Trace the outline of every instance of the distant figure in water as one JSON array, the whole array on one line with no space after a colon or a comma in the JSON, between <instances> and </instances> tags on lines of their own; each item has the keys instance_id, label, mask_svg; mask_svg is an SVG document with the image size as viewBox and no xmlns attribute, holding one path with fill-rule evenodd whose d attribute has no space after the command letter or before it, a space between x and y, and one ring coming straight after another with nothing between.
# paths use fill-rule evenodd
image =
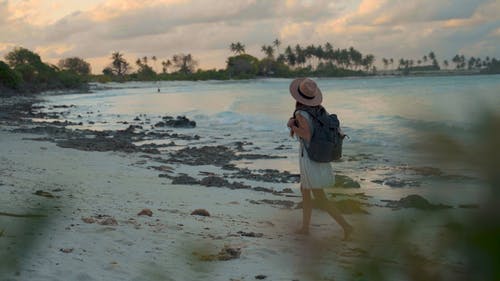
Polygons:
<instances>
[{"instance_id":1,"label":"distant figure in water","mask_svg":"<svg viewBox=\"0 0 500 281\"><path fill-rule=\"evenodd\" d=\"M157 92L160 92L160 88L159 89L158 87Z\"/></svg>"},{"instance_id":2,"label":"distant figure in water","mask_svg":"<svg viewBox=\"0 0 500 281\"><path fill-rule=\"evenodd\" d=\"M296 233L305 235L309 234L309 228L312 211L312 195L319 204L319 207L324 210L343 228L344 234L344 240L348 239L353 230L353 228L344 218L333 202L328 201L323 188L332 188L335 182L335 179L331 163L322 163L311 160L308 155L307 151L304 147L309 145L309 142L313 134L313 128L312 117L309 113L302 109L313 108L317 109L321 107L322 98L322 94L316 83L312 80L308 78L299 78L292 81L289 88L292 96L296 101L296 109L294 115L289 119L287 126L291 129L290 133L292 137L297 136L300 144L299 156L300 178L300 185L303 201L303 220L302 227L296 231Z\"/></svg>"}]
</instances>

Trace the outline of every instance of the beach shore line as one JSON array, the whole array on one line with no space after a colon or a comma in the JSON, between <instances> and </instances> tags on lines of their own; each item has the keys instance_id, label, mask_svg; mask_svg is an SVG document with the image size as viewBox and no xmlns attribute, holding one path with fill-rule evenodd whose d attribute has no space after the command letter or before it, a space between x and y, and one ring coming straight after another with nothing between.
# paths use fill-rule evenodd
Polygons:
<instances>
[{"instance_id":1,"label":"beach shore line","mask_svg":"<svg viewBox=\"0 0 500 281\"><path fill-rule=\"evenodd\" d=\"M166 132L150 135L133 126L121 131L94 132L68 129L72 124L58 121L32 123L33 118L51 118L36 111L38 99L17 97L12 99L2 99L0 119L0 181L2 213L21 216L0 215L0 243L8 249L5 255L10 257L13 268L1 272L7 280L190 280L205 278L212 280L253 280L256 276L267 277L271 280L309 280L312 275L343 280L356 273L356 264L361 260L372 260L372 248L384 248L384 232L375 237L363 236L373 224L384 226L402 217L409 219L438 210L456 216L475 211L478 206L459 208L437 203L428 205L416 197L413 202L380 198L350 190L335 190L335 201L345 201L344 213L357 229L352 241L341 241L342 231L325 213L315 212L310 237L293 234L301 220L299 189L275 190L254 184L260 182L291 184L297 182L297 175L284 171L265 170L257 171L239 168L230 162L241 159L265 159L274 155L261 155L246 150L244 141L229 147L185 147L164 159L160 146L135 146L136 141L154 138L171 138L175 145L175 140L194 141L197 135ZM456 275L461 273L458 261L439 259L431 245L442 226L428 220L420 232L423 251L450 268ZM196 170L190 174L175 172L178 165L205 166L206 173ZM387 264L404 267L404 262L395 258ZM178 118L168 117L165 122L187 122ZM226 171L226 176L213 173L208 166L214 167L217 172ZM72 105L61 105L62 110Z\"/></svg>"}]
</instances>

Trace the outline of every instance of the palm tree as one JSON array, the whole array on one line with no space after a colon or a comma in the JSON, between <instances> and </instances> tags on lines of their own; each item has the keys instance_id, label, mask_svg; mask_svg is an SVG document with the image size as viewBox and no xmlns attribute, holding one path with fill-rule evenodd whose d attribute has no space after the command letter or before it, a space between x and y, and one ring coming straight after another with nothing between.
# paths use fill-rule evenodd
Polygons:
<instances>
[{"instance_id":1,"label":"palm tree","mask_svg":"<svg viewBox=\"0 0 500 281\"><path fill-rule=\"evenodd\" d=\"M274 52L274 50L272 46L271 45L267 46L268 45L264 45L261 47L261 51L265 53L268 58L273 58Z\"/></svg>"},{"instance_id":2,"label":"palm tree","mask_svg":"<svg viewBox=\"0 0 500 281\"><path fill-rule=\"evenodd\" d=\"M399 61L398 69L399 67L400 69L404 67L403 66L407 65L406 64L406 62L402 57Z\"/></svg>"},{"instance_id":3,"label":"palm tree","mask_svg":"<svg viewBox=\"0 0 500 281\"><path fill-rule=\"evenodd\" d=\"M362 60L362 64L365 68L366 71L368 71L374 63L375 59L374 55L370 54L363 58Z\"/></svg>"},{"instance_id":4,"label":"palm tree","mask_svg":"<svg viewBox=\"0 0 500 281\"><path fill-rule=\"evenodd\" d=\"M288 64L292 67L294 67L295 66L297 62L297 58L292 49L291 46L287 46L287 48L285 50L285 57Z\"/></svg>"},{"instance_id":5,"label":"palm tree","mask_svg":"<svg viewBox=\"0 0 500 281\"><path fill-rule=\"evenodd\" d=\"M315 56L316 56L320 64L321 62L322 64L322 60L326 58L325 57L326 54L321 45L318 45L316 48L315 52Z\"/></svg>"},{"instance_id":6,"label":"palm tree","mask_svg":"<svg viewBox=\"0 0 500 281\"><path fill-rule=\"evenodd\" d=\"M281 41L277 38L273 41L273 44L276 48L278 55L279 53L279 46L281 45Z\"/></svg>"},{"instance_id":7,"label":"palm tree","mask_svg":"<svg viewBox=\"0 0 500 281\"><path fill-rule=\"evenodd\" d=\"M307 46L305 50L304 49L304 53L306 60L308 60L310 66L312 67L312 61L313 55L314 57L316 52L316 48L313 44L308 46Z\"/></svg>"},{"instance_id":8,"label":"palm tree","mask_svg":"<svg viewBox=\"0 0 500 281\"><path fill-rule=\"evenodd\" d=\"M168 72L168 68L172 65L172 63L168 58L167 61L162 61L162 70L164 74Z\"/></svg>"},{"instance_id":9,"label":"palm tree","mask_svg":"<svg viewBox=\"0 0 500 281\"><path fill-rule=\"evenodd\" d=\"M286 59L285 55L283 54L279 54L276 60L277 62L281 64L285 63Z\"/></svg>"},{"instance_id":10,"label":"palm tree","mask_svg":"<svg viewBox=\"0 0 500 281\"><path fill-rule=\"evenodd\" d=\"M298 64L302 67L303 67L306 61L305 53L304 51L298 43L295 47L295 52L297 59L297 64Z\"/></svg>"},{"instance_id":11,"label":"palm tree","mask_svg":"<svg viewBox=\"0 0 500 281\"><path fill-rule=\"evenodd\" d=\"M191 54L183 55L185 54L178 54L173 56L172 60L174 65L178 70L180 72L186 74L193 73L197 64L198 64L196 60L194 60Z\"/></svg>"},{"instance_id":12,"label":"palm tree","mask_svg":"<svg viewBox=\"0 0 500 281\"><path fill-rule=\"evenodd\" d=\"M350 47L349 50L349 57L351 61L354 65L355 69L357 69L362 63L362 54L353 47Z\"/></svg>"},{"instance_id":13,"label":"palm tree","mask_svg":"<svg viewBox=\"0 0 500 281\"><path fill-rule=\"evenodd\" d=\"M443 62L443 66L444 65L446 69L448 68L449 64L448 60L445 59Z\"/></svg>"},{"instance_id":14,"label":"palm tree","mask_svg":"<svg viewBox=\"0 0 500 281\"><path fill-rule=\"evenodd\" d=\"M332 44L331 44L328 42L327 42L324 47L324 58L325 58L329 61L333 63L333 61L335 57L335 52L334 52Z\"/></svg>"},{"instance_id":15,"label":"palm tree","mask_svg":"<svg viewBox=\"0 0 500 281\"><path fill-rule=\"evenodd\" d=\"M148 58L149 57L145 56L142 58L143 62L144 65L148 65Z\"/></svg>"},{"instance_id":16,"label":"palm tree","mask_svg":"<svg viewBox=\"0 0 500 281\"><path fill-rule=\"evenodd\" d=\"M230 46L230 50L236 54L238 55L242 53L245 53L245 45L239 42L235 43L231 43Z\"/></svg>"},{"instance_id":17,"label":"palm tree","mask_svg":"<svg viewBox=\"0 0 500 281\"><path fill-rule=\"evenodd\" d=\"M156 67L157 57L153 55L151 58L153 60L154 64L154 70L156 73Z\"/></svg>"},{"instance_id":18,"label":"palm tree","mask_svg":"<svg viewBox=\"0 0 500 281\"><path fill-rule=\"evenodd\" d=\"M423 58L423 62L426 63L427 63L428 58L427 55L424 55Z\"/></svg>"},{"instance_id":19,"label":"palm tree","mask_svg":"<svg viewBox=\"0 0 500 281\"><path fill-rule=\"evenodd\" d=\"M474 65L475 67L476 59L474 57L470 57L468 61L468 68L470 71L473 67Z\"/></svg>"},{"instance_id":20,"label":"palm tree","mask_svg":"<svg viewBox=\"0 0 500 281\"><path fill-rule=\"evenodd\" d=\"M339 61L341 65L345 68L349 68L351 64L349 52L347 49L343 49L339 51Z\"/></svg>"},{"instance_id":21,"label":"palm tree","mask_svg":"<svg viewBox=\"0 0 500 281\"><path fill-rule=\"evenodd\" d=\"M452 62L456 64L456 69L459 69L460 67L460 57L458 54L456 55L452 58Z\"/></svg>"},{"instance_id":22,"label":"palm tree","mask_svg":"<svg viewBox=\"0 0 500 281\"><path fill-rule=\"evenodd\" d=\"M430 51L429 55L428 56L430 60L434 61L436 59L435 55L433 51Z\"/></svg>"},{"instance_id":23,"label":"palm tree","mask_svg":"<svg viewBox=\"0 0 500 281\"><path fill-rule=\"evenodd\" d=\"M481 58L477 58L476 61L475 68L476 68L480 69L482 65L482 60Z\"/></svg>"},{"instance_id":24,"label":"palm tree","mask_svg":"<svg viewBox=\"0 0 500 281\"><path fill-rule=\"evenodd\" d=\"M236 45L236 51L238 54L245 53L245 45L239 42L237 42Z\"/></svg>"},{"instance_id":25,"label":"palm tree","mask_svg":"<svg viewBox=\"0 0 500 281\"><path fill-rule=\"evenodd\" d=\"M122 77L127 73L129 69L129 65L127 61L124 59L123 54L117 51L118 52L113 52L111 57L112 61L111 65L111 69L113 73L120 77Z\"/></svg>"},{"instance_id":26,"label":"palm tree","mask_svg":"<svg viewBox=\"0 0 500 281\"><path fill-rule=\"evenodd\" d=\"M388 59L387 58L386 60L385 56L383 59L382 57L383 66L384 64L384 68L386 71L389 63Z\"/></svg>"}]
</instances>

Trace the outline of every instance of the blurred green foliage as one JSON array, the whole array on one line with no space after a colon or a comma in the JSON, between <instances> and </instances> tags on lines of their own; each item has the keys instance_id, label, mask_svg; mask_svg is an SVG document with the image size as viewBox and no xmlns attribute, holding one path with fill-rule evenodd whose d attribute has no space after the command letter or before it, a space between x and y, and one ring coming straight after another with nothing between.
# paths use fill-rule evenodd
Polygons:
<instances>
[{"instance_id":1,"label":"blurred green foliage","mask_svg":"<svg viewBox=\"0 0 500 281\"><path fill-rule=\"evenodd\" d=\"M459 164L479 174L486 181L486 186L477 186L484 189L484 202L480 202L480 208L477 212L465 213L459 217L440 212L426 212L414 218L410 222L403 218L392 225L376 226L370 226L371 231L362 234L368 236L374 235L381 231L387 232L389 236L381 250L371 252L371 258L358 259L357 266L353 269L352 280L471 280L500 280L500 212L497 208L500 204L500 153L498 147L500 140L500 113L485 110L483 117L475 124L473 132L466 136L451 136L443 134L435 134L428 137L432 140L425 148L433 153L435 161L444 165L451 164ZM449 259L443 263L436 258L421 253L421 248L415 245L415 235L421 231L423 224L430 221L443 227L441 233L437 233L432 242L435 252ZM396 259L401 263L399 267L390 266L385 260Z\"/></svg>"},{"instance_id":2,"label":"blurred green foliage","mask_svg":"<svg viewBox=\"0 0 500 281\"><path fill-rule=\"evenodd\" d=\"M46 201L40 201L33 204L36 207L32 209L31 214L13 214L3 213L0 216L0 248L2 249L0 252L0 280L12 280L13 277L19 275L25 262L30 257L40 241L38 237L43 233L47 232L53 221L57 219L57 213L48 214L49 210L53 209L52 204Z\"/></svg>"}]
</instances>

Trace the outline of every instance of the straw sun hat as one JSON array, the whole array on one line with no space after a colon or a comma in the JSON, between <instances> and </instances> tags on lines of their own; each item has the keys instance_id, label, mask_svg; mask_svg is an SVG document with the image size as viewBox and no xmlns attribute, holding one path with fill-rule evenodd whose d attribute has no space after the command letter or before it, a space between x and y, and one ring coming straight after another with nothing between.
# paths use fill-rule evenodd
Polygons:
<instances>
[{"instance_id":1,"label":"straw sun hat","mask_svg":"<svg viewBox=\"0 0 500 281\"><path fill-rule=\"evenodd\" d=\"M312 79L306 78L297 78L291 82L289 90L293 98L297 101L305 105L310 106L316 106L321 104L322 100L322 94L316 83Z\"/></svg>"}]
</instances>

